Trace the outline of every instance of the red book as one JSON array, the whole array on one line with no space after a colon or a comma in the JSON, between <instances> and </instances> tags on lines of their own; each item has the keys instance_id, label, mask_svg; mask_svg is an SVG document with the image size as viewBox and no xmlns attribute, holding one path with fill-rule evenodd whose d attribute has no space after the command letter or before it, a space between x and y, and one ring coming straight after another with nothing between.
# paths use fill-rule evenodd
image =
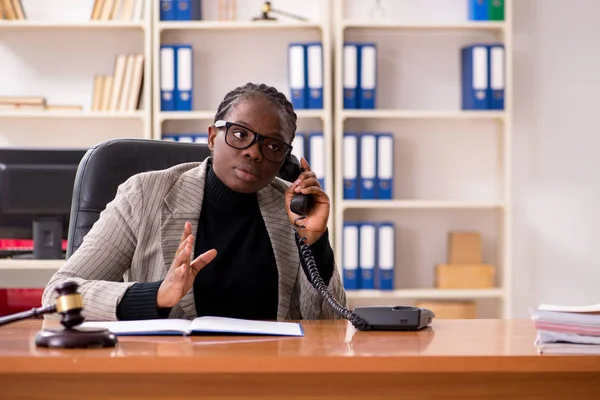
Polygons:
<instances>
[{"instance_id":1,"label":"red book","mask_svg":"<svg viewBox=\"0 0 600 400\"><path fill-rule=\"evenodd\" d=\"M18 239L4 238L0 238L0 250L8 250L33 251L34 244L32 239ZM62 249L66 251L67 244L67 240L63 239L62 242Z\"/></svg>"},{"instance_id":2,"label":"red book","mask_svg":"<svg viewBox=\"0 0 600 400\"><path fill-rule=\"evenodd\" d=\"M9 289L0 289L0 316L2 316L16 313L29 310L33 308L41 307L41 301L44 288L11 288Z\"/></svg>"}]
</instances>

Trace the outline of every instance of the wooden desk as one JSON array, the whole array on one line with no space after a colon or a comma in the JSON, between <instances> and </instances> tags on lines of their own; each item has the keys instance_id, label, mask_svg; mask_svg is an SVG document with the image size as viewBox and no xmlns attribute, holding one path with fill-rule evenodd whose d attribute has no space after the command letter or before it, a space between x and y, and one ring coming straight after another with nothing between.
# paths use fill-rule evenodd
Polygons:
<instances>
[{"instance_id":1,"label":"wooden desk","mask_svg":"<svg viewBox=\"0 0 600 400\"><path fill-rule=\"evenodd\" d=\"M345 321L308 321L303 323L305 338L238 337L120 337L118 348L87 350L56 350L35 348L34 336L42 326L41 320L31 320L0 327L0 398L123 399L131 397L150 399L218 398L291 399L357 398L366 399L470 399L474 398L497 399L600 399L600 356L539 356L533 344L535 331L531 321L474 320L435 320L430 330L416 332L357 332Z\"/></svg>"}]
</instances>

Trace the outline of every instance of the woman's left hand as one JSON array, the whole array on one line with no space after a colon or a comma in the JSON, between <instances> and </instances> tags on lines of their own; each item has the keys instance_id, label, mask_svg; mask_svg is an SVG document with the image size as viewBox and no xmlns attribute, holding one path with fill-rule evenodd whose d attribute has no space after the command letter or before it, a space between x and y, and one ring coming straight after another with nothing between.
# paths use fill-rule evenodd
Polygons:
<instances>
[{"instance_id":1,"label":"woman's left hand","mask_svg":"<svg viewBox=\"0 0 600 400\"><path fill-rule=\"evenodd\" d=\"M310 167L305 159L300 160L303 171L294 183L288 189L285 194L286 209L292 225L299 216L290 210L290 204L294 195L300 193L307 195L312 196L313 200L312 206L304 219L297 222L306 227L299 231L299 236L307 236L307 244L313 244L321 237L326 230L330 211L330 199L320 186L315 173L311 171Z\"/></svg>"}]
</instances>

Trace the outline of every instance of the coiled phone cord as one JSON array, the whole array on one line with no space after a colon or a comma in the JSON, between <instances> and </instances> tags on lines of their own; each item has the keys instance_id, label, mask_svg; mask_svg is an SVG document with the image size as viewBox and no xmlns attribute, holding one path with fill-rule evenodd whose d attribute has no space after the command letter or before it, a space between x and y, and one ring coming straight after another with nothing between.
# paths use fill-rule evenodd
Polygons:
<instances>
[{"instance_id":1,"label":"coiled phone cord","mask_svg":"<svg viewBox=\"0 0 600 400\"><path fill-rule=\"evenodd\" d=\"M296 232L298 235L301 255L305 261L310 277L311 282L315 288L337 314L351 322L353 326L359 330L365 330L368 326L365 320L364 320L350 310L342 306L333 296L329 291L327 286L320 275L308 244L306 243L307 237L300 235L299 230L305 228L305 226L298 223L307 216L299 216L294 222Z\"/></svg>"}]
</instances>

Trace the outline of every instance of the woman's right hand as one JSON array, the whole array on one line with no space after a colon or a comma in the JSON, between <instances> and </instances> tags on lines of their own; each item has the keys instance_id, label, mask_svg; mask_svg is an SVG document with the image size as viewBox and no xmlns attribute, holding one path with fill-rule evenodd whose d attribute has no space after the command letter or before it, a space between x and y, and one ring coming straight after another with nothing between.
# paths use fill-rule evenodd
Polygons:
<instances>
[{"instance_id":1,"label":"woman's right hand","mask_svg":"<svg viewBox=\"0 0 600 400\"><path fill-rule=\"evenodd\" d=\"M216 249L212 249L198 256L195 260L191 261L192 244L194 243L194 238L191 232L191 222L186 222L179 246L176 252L175 257L166 276L158 290L156 303L158 308L170 308L178 304L181 299L192 287L196 276L200 270L214 259L217 253Z\"/></svg>"}]
</instances>

